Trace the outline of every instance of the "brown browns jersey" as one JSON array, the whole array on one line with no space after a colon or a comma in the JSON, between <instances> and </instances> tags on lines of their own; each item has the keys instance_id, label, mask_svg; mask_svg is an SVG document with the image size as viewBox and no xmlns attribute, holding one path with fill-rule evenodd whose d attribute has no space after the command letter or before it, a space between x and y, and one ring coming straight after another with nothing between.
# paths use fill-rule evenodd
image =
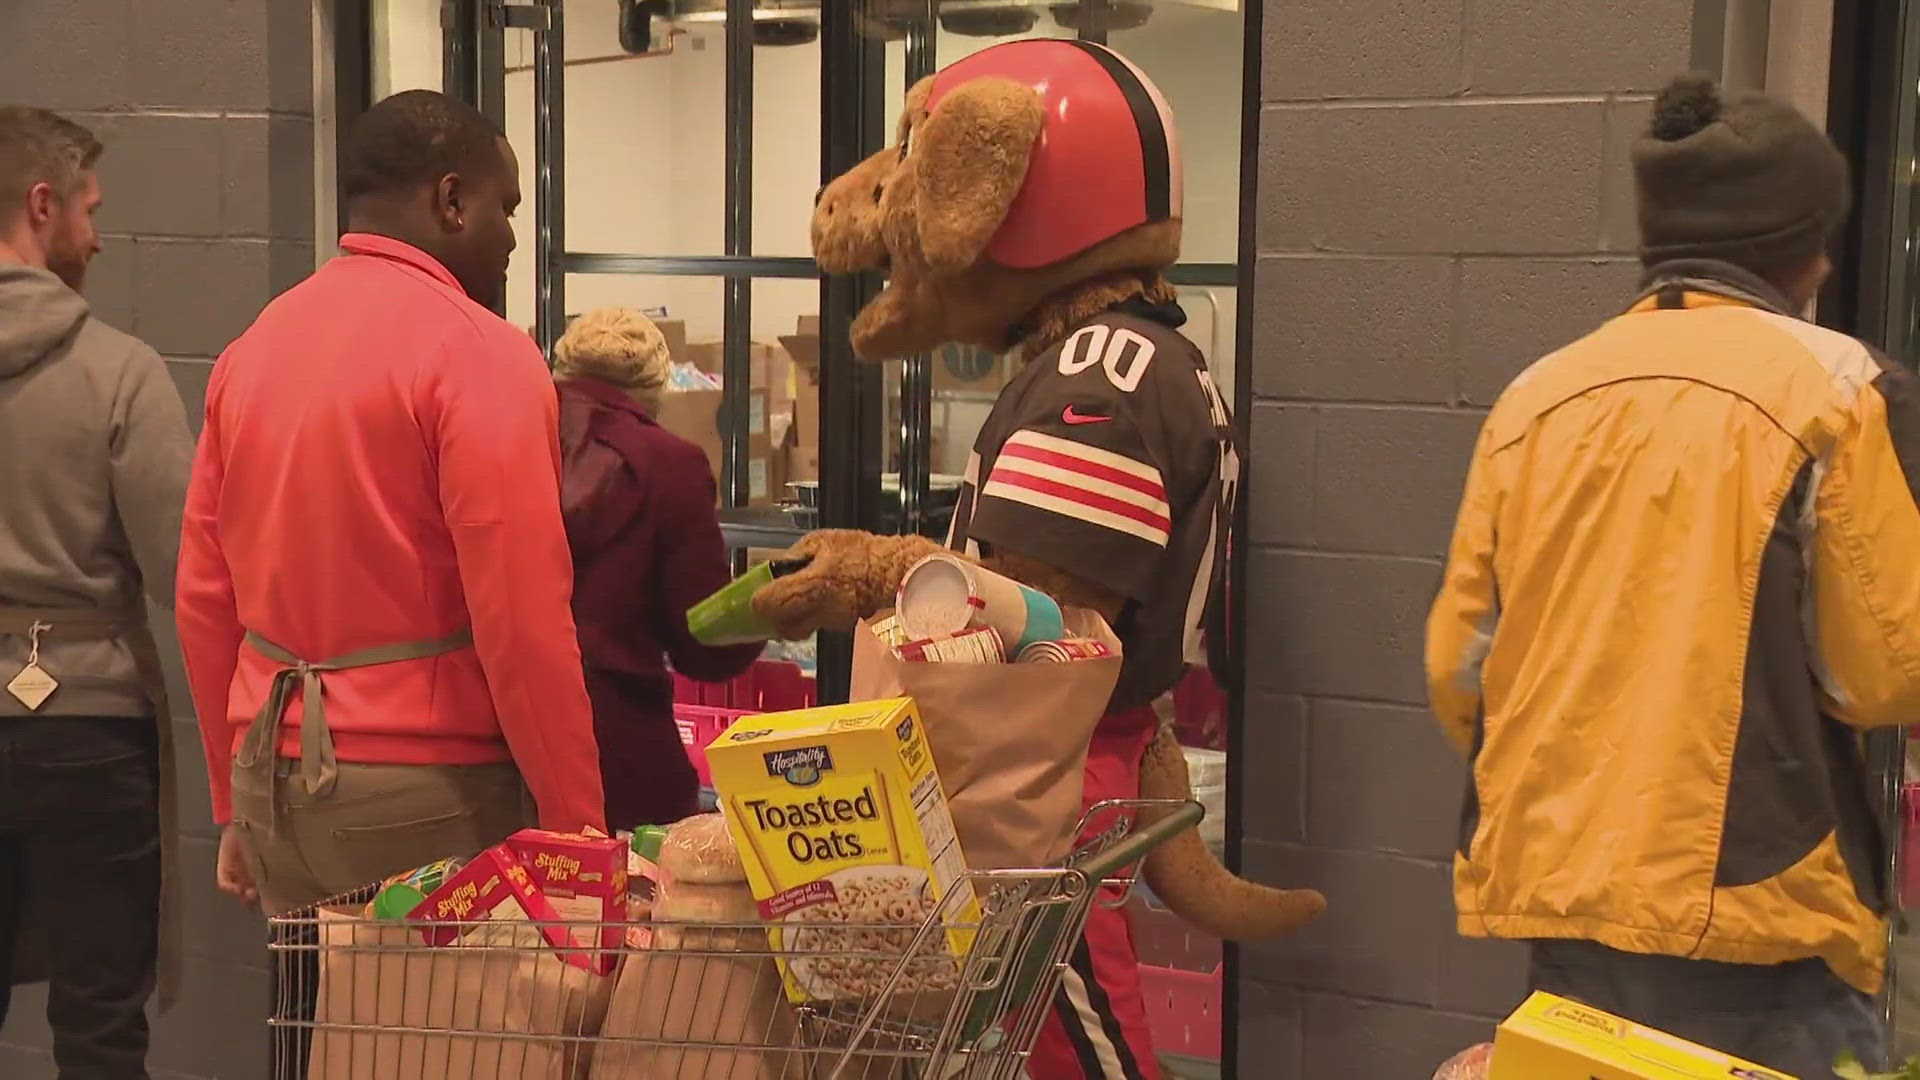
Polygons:
<instances>
[{"instance_id":1,"label":"brown browns jersey","mask_svg":"<svg viewBox=\"0 0 1920 1080\"><path fill-rule=\"evenodd\" d=\"M1185 317L1176 306L1133 303L1110 310L1080 326L1060 344L1027 362L1000 395L976 439L948 546L988 557L1002 549L1042 562L1128 598L1116 630L1124 646L1125 664L1109 709L1116 711L1149 703L1176 685L1189 662L1199 659L1202 630L1223 578L1226 536L1239 468L1229 412L1197 347L1176 330Z\"/></svg>"}]
</instances>

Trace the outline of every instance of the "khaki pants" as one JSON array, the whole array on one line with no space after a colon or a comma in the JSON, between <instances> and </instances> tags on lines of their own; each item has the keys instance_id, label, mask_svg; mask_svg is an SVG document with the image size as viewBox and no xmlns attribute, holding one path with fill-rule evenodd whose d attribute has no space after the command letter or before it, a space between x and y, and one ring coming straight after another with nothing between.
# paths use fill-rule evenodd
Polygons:
<instances>
[{"instance_id":1,"label":"khaki pants","mask_svg":"<svg viewBox=\"0 0 1920 1080\"><path fill-rule=\"evenodd\" d=\"M337 781L325 792L313 796L300 781L300 761L282 758L272 761L272 777L263 766L233 771L233 818L267 914L278 914L306 907L386 877L447 856L472 856L533 822L533 808L517 768L511 763L475 766L432 766L339 764ZM277 815L272 812L275 789L282 799Z\"/></svg>"},{"instance_id":2,"label":"khaki pants","mask_svg":"<svg viewBox=\"0 0 1920 1080\"><path fill-rule=\"evenodd\" d=\"M297 911L409 869L449 856L472 856L534 821L533 805L516 767L511 763L477 766L432 766L337 764L337 777L323 792L313 795L302 781L300 760L274 757L233 769L233 819L264 909L270 915ZM309 928L294 928L270 975L278 1020L311 1021L317 999L319 970ZM312 1031L303 1025L274 1028L269 1077L305 1077Z\"/></svg>"}]
</instances>

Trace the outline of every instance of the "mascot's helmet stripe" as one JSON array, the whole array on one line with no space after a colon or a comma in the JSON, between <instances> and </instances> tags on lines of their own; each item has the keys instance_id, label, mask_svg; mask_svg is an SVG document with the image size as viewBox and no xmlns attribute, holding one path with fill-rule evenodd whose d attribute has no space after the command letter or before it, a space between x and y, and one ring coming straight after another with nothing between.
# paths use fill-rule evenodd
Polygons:
<instances>
[{"instance_id":1,"label":"mascot's helmet stripe","mask_svg":"<svg viewBox=\"0 0 1920 1080\"><path fill-rule=\"evenodd\" d=\"M1072 45L1085 51L1096 60L1114 81L1129 106L1140 136L1145 190L1146 221L1164 221L1176 216L1174 190L1180 173L1173 143L1173 129L1170 112L1158 90L1133 63L1105 46L1074 40Z\"/></svg>"},{"instance_id":2,"label":"mascot's helmet stripe","mask_svg":"<svg viewBox=\"0 0 1920 1080\"><path fill-rule=\"evenodd\" d=\"M1033 87L1045 111L1045 125L1033 148L1024 184L985 253L988 259L1007 268L1032 269L1071 258L1138 226L1181 217L1183 180L1176 130L1164 97L1139 68L1106 46L1069 40L1037 39L996 45L954 63L936 75L927 106L934 113L952 88L978 78L1002 78Z\"/></svg>"}]
</instances>

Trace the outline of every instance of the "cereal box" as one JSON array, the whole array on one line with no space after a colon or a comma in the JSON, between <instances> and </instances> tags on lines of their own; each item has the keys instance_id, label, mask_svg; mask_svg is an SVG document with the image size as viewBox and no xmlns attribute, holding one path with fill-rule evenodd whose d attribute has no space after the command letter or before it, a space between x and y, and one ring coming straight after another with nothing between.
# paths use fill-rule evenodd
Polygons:
<instances>
[{"instance_id":1,"label":"cereal box","mask_svg":"<svg viewBox=\"0 0 1920 1080\"><path fill-rule=\"evenodd\" d=\"M447 946L478 928L469 924L492 922L540 923L541 933L568 963L591 971L593 962L591 955L575 951L557 912L534 884L526 868L508 846L503 843L483 852L440 886L413 912L412 919L425 923L421 933L431 945Z\"/></svg>"},{"instance_id":2,"label":"cereal box","mask_svg":"<svg viewBox=\"0 0 1920 1080\"><path fill-rule=\"evenodd\" d=\"M1599 1010L1537 991L1497 1029L1489 1080L1795 1080L1791 1076L1758 1066Z\"/></svg>"},{"instance_id":3,"label":"cereal box","mask_svg":"<svg viewBox=\"0 0 1920 1080\"><path fill-rule=\"evenodd\" d=\"M771 931L789 999L798 1002L864 997L880 992L900 960L909 960L897 993L952 989L958 978L957 960L970 948L979 913L944 795L915 705L907 698L751 716L738 721L706 748L716 788L762 918L778 927ZM943 940L907 959L917 925L939 910L949 925Z\"/></svg>"},{"instance_id":4,"label":"cereal box","mask_svg":"<svg viewBox=\"0 0 1920 1080\"><path fill-rule=\"evenodd\" d=\"M609 974L617 960L623 934L620 924L626 920L628 845L618 839L527 829L514 834L506 843L525 867L534 884L563 920L588 924L572 929L572 940L583 948L604 950L593 955L593 969L598 974Z\"/></svg>"}]
</instances>

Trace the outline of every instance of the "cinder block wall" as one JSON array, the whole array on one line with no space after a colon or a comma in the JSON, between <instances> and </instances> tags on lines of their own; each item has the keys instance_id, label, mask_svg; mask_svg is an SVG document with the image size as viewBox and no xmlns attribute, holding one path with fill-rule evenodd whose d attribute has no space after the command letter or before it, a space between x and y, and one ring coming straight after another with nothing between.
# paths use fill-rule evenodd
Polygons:
<instances>
[{"instance_id":1,"label":"cinder block wall","mask_svg":"<svg viewBox=\"0 0 1920 1080\"><path fill-rule=\"evenodd\" d=\"M1332 910L1308 933L1242 954L1241 1076L1422 1078L1449 1055L1484 1038L1522 994L1525 954L1519 947L1465 941L1454 933L1449 884L1464 768L1425 714L1420 658L1425 610L1434 590L1472 442L1487 406L1528 361L1588 330L1627 301L1637 272L1627 146L1656 87L1688 63L1692 5L1674 0L1265 0L1255 313L1251 470L1250 674L1244 757L1239 763L1246 869L1271 884L1311 883L1327 892Z\"/></svg>"},{"instance_id":2,"label":"cinder block wall","mask_svg":"<svg viewBox=\"0 0 1920 1080\"><path fill-rule=\"evenodd\" d=\"M108 148L100 171L106 199L98 220L108 239L89 276L88 297L100 318L144 339L166 358L196 428L211 361L271 298L313 266L313 92L311 5L288 0L8 0L0 31L0 102L34 104L62 111L95 129ZM187 923L183 1002L156 1026L151 1064L157 1080L250 1080L265 1075L266 961L262 923L212 887L215 844L197 732L178 667L170 620L160 619L173 689L174 730L181 782L182 866ZM0 1036L0 1075L12 1080L52 1078L41 987L16 995L12 1018ZM86 934L77 924L61 932Z\"/></svg>"}]
</instances>

